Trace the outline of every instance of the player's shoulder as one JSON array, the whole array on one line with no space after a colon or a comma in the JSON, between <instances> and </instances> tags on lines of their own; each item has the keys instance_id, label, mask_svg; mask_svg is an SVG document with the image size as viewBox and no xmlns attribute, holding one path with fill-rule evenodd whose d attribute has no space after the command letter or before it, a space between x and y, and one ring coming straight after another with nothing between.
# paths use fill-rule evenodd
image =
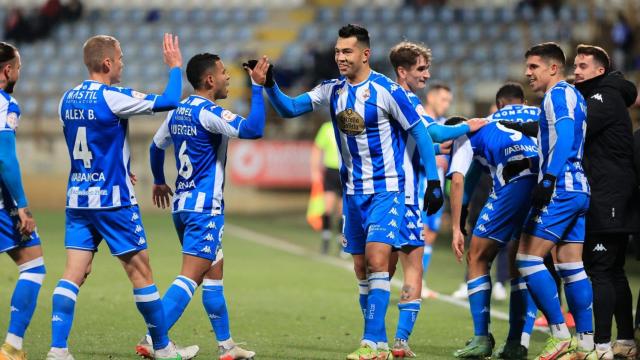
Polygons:
<instances>
[{"instance_id":1,"label":"player's shoulder","mask_svg":"<svg viewBox=\"0 0 640 360\"><path fill-rule=\"evenodd\" d=\"M227 109L211 101L207 102L202 108L202 110L210 113L217 117L226 121L231 122L235 120L238 116L238 115Z\"/></svg>"},{"instance_id":2,"label":"player's shoulder","mask_svg":"<svg viewBox=\"0 0 640 360\"><path fill-rule=\"evenodd\" d=\"M345 83L346 79L343 75L338 78L324 80L317 85L316 88L324 87L328 87L331 88L335 86L341 86Z\"/></svg>"},{"instance_id":3,"label":"player's shoulder","mask_svg":"<svg viewBox=\"0 0 640 360\"><path fill-rule=\"evenodd\" d=\"M0 99L1 101L11 103L9 102L15 101L11 95L6 92L2 89L0 89Z\"/></svg>"},{"instance_id":4,"label":"player's shoulder","mask_svg":"<svg viewBox=\"0 0 640 360\"><path fill-rule=\"evenodd\" d=\"M369 79L371 83L381 86L387 90L391 93L397 91L401 91L407 93L398 83L394 81L390 78L385 75L372 70Z\"/></svg>"}]
</instances>

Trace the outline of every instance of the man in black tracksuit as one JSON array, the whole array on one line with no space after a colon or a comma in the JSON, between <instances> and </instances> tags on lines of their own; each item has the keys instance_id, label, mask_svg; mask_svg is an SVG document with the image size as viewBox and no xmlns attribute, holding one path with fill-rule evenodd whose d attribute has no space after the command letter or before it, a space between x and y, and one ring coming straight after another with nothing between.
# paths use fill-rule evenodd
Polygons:
<instances>
[{"instance_id":1,"label":"man in black tracksuit","mask_svg":"<svg viewBox=\"0 0 640 360\"><path fill-rule=\"evenodd\" d=\"M583 164L591 189L590 207L586 219L586 236L583 253L584 266L592 281L595 325L595 342L599 357L612 358L614 354L635 359L636 347L633 340L632 297L624 268L629 235L640 231L640 215L637 176L634 164L634 146L631 120L627 108L636 101L637 91L633 83L626 81L620 71L609 72L610 61L607 53L602 48L586 45L578 45L575 61L575 85L587 101L587 125ZM611 327L614 314L618 331L617 340L611 348Z\"/></svg>"}]
</instances>

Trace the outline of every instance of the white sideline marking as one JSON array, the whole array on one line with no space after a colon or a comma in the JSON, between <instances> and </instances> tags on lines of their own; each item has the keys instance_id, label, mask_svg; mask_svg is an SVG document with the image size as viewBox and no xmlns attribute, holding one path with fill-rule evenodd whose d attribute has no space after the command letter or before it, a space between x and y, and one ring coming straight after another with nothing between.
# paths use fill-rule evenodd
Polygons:
<instances>
[{"instance_id":1,"label":"white sideline marking","mask_svg":"<svg viewBox=\"0 0 640 360\"><path fill-rule=\"evenodd\" d=\"M351 271L353 270L353 263L330 256L317 254L310 251L305 248L277 238L272 236L263 234L237 225L226 223L225 230L238 237L245 240L276 249L292 254L305 257ZM447 295L436 292L437 296L433 299L467 309L469 305L468 301L460 300ZM497 310L492 309L490 314L494 318L507 321L509 317L507 313ZM402 281L394 277L390 283L395 287L400 289L402 286ZM547 332L547 328L534 327L534 330Z\"/></svg>"}]
</instances>

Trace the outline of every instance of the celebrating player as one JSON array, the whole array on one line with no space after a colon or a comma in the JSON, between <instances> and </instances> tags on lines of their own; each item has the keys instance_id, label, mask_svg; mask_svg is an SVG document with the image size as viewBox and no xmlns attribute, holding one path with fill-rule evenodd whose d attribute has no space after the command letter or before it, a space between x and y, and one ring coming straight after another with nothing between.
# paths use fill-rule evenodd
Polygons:
<instances>
[{"instance_id":1,"label":"celebrating player","mask_svg":"<svg viewBox=\"0 0 640 360\"><path fill-rule=\"evenodd\" d=\"M403 268L404 282L398 306L399 310L399 317L393 349L392 350L394 357L414 357L415 355L408 345L408 341L421 307L422 272L422 259L425 242L422 235L422 231L418 190L425 179L423 168L420 163L420 157L416 149L416 141L412 138L407 138L403 167L405 174L405 206L404 219L400 227L400 240L396 246L401 250L397 252L398 257L392 256L391 268L394 268L399 256ZM397 76L397 82L405 90L413 106L422 117L422 121L427 128L429 134L436 143L456 138L470 131L475 131L487 122L479 119L454 126L444 126L437 123L426 114L415 92L425 87L430 75L431 51L424 46L410 42L405 41L396 45L391 49L389 57Z\"/></svg>"},{"instance_id":2,"label":"celebrating player","mask_svg":"<svg viewBox=\"0 0 640 360\"><path fill-rule=\"evenodd\" d=\"M274 107L284 117L294 117L312 111L322 105L329 105L338 147L342 156L341 179L344 191L343 208L345 218L344 233L346 240L345 252L353 254L355 275L359 281L361 310L364 316L364 333L360 348L348 355L346 359L385 359L391 355L388 348L385 327L385 318L389 300L390 283L388 269L391 249L399 238L399 229L404 211L404 185L405 177L402 165L405 145L404 134L409 131L415 138L421 158L426 167L429 186L425 195L425 207L430 214L441 208L443 198L436 171L433 145L420 116L413 107L405 92L400 86L381 74L371 70L369 60L371 51L368 31L362 27L350 24L340 28L335 48L335 59L342 76L337 79L325 81L312 90L295 98L290 98L280 91L277 85L267 86L267 93Z\"/></svg>"},{"instance_id":3,"label":"celebrating player","mask_svg":"<svg viewBox=\"0 0 640 360\"><path fill-rule=\"evenodd\" d=\"M551 334L540 356L541 359L554 359L568 353L579 359L596 359L593 340L592 307L592 288L583 267L582 251L585 234L585 215L589 205L589 185L582 166L582 160L586 123L586 104L582 95L571 85L564 81L565 56L561 48L555 43L544 43L532 47L526 53L526 75L532 90L545 93L540 116L538 138L540 164L539 183L534 187L531 210L525 224L517 255L517 265L538 308L542 310L550 326ZM557 256L556 270L563 279L567 302L576 322L577 339L570 334L562 313L554 280L543 263L543 259L555 245Z\"/></svg>"},{"instance_id":4,"label":"celebrating player","mask_svg":"<svg viewBox=\"0 0 640 360\"><path fill-rule=\"evenodd\" d=\"M255 64L244 64L253 82L251 112L246 119L214 103L228 96L229 76L219 56L204 52L191 58L187 66L187 77L194 89L194 93L182 101L178 108L170 112L165 121L155 135L150 148L151 167L154 176L153 203L159 207L172 206L174 224L182 245L183 261L181 273L169 288L162 300L167 320L167 327L171 328L180 317L189 303L197 287L203 283L202 301L218 342L220 360L251 359L256 353L243 349L234 343L229 330L229 320L223 289L223 261L222 241L224 222L224 208L223 193L227 146L229 138L256 139L262 137L265 123L265 111L262 92L269 65L265 56ZM165 181L163 167L166 150L173 143L178 175L176 181L176 191L170 206L170 196L174 194ZM150 357L152 338L148 336L135 348L139 355Z\"/></svg>"},{"instance_id":5,"label":"celebrating player","mask_svg":"<svg viewBox=\"0 0 640 360\"><path fill-rule=\"evenodd\" d=\"M45 275L45 269L39 237L36 230L36 225L28 208L27 200L22 185L20 170L16 152L16 130L20 117L20 110L17 102L11 95L20 76L21 61L19 52L13 45L0 41L0 253L6 252L18 266L19 276L10 302L11 312L8 331L5 342L0 349L0 360L26 360L26 355L22 348L24 335L35 309L39 292Z\"/></svg>"},{"instance_id":6,"label":"celebrating player","mask_svg":"<svg viewBox=\"0 0 640 360\"><path fill-rule=\"evenodd\" d=\"M461 226L462 202L465 188L475 188L473 173L481 166L488 167L493 179L492 191L480 214L474 229L467 258L469 279L467 283L471 313L474 325L474 337L466 346L453 354L459 358L479 358L492 356L493 340L489 333L491 288L490 265L500 250L512 239L518 239L523 224L530 207L530 194L535 185L538 168L538 149L533 139L501 125L498 120L512 120L522 122L537 121L541 109L524 105L524 92L520 84L508 83L500 88L496 96L497 111L489 117L493 121L476 133L455 140L452 150L451 168L448 175L452 178L450 199L452 212L452 249L459 262L464 254L464 237ZM498 357L505 359L526 359L530 335L537 310L523 280L512 265L510 313L510 328L506 343L498 352ZM515 250L511 255L511 263L515 264Z\"/></svg>"},{"instance_id":7,"label":"celebrating player","mask_svg":"<svg viewBox=\"0 0 640 360\"><path fill-rule=\"evenodd\" d=\"M84 61L89 73L89 79L64 93L60 103L59 114L71 161L71 170L68 183L65 243L67 258L65 271L53 294L52 336L51 349L47 356L47 360L72 360L73 356L69 353L67 343L73 320L76 299L80 288L89 273L94 255L102 238L106 241L112 254L120 260L133 286L134 299L152 338L156 359L183 359L168 337L162 301L153 280L147 250L147 242L129 173L130 155L127 140L128 119L132 116L173 109L178 106L181 93L181 72L182 58L177 38L165 33L163 45L164 62L170 67L169 80L163 95L145 94L112 85L120 82L123 65L123 55L119 41L110 36L98 35L87 40L84 45Z\"/></svg>"}]
</instances>

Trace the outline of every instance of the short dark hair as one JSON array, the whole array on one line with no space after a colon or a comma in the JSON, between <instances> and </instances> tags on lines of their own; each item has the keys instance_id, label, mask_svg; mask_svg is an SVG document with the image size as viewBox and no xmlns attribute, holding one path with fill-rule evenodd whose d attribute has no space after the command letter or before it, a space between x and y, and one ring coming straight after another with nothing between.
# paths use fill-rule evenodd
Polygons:
<instances>
[{"instance_id":1,"label":"short dark hair","mask_svg":"<svg viewBox=\"0 0 640 360\"><path fill-rule=\"evenodd\" d=\"M217 55L209 53L201 53L193 56L189 61L187 65L186 71L187 79L194 89L199 89L203 86L202 82L204 74L211 69L216 66L216 62L220 60L220 57Z\"/></svg>"},{"instance_id":2,"label":"short dark hair","mask_svg":"<svg viewBox=\"0 0 640 360\"><path fill-rule=\"evenodd\" d=\"M430 85L428 90L427 91L428 93L431 92L439 90L444 90L448 92L451 92L451 88L447 85L443 83L437 82Z\"/></svg>"},{"instance_id":3,"label":"short dark hair","mask_svg":"<svg viewBox=\"0 0 640 360\"><path fill-rule=\"evenodd\" d=\"M431 61L431 50L422 44L415 43L407 41L402 41L392 48L389 54L390 61L395 71L400 67L407 69L407 70L416 64L420 56L424 57L428 67Z\"/></svg>"},{"instance_id":4,"label":"short dark hair","mask_svg":"<svg viewBox=\"0 0 640 360\"><path fill-rule=\"evenodd\" d=\"M14 45L4 42L0 42L0 65L3 65L8 62L16 58L17 56L17 49Z\"/></svg>"},{"instance_id":5,"label":"short dark hair","mask_svg":"<svg viewBox=\"0 0 640 360\"><path fill-rule=\"evenodd\" d=\"M347 24L339 29L338 36L341 38L345 38L356 37L357 41L362 44L366 46L367 48L370 47L370 41L369 34L367 29L361 26L352 24Z\"/></svg>"},{"instance_id":6,"label":"short dark hair","mask_svg":"<svg viewBox=\"0 0 640 360\"><path fill-rule=\"evenodd\" d=\"M538 56L546 60L554 60L558 62L563 68L567 60L566 59L564 53L559 45L554 42L547 42L545 43L537 44L527 50L525 54L525 59L531 56Z\"/></svg>"},{"instance_id":7,"label":"short dark hair","mask_svg":"<svg viewBox=\"0 0 640 360\"><path fill-rule=\"evenodd\" d=\"M497 91L496 96L496 106L501 99L508 100L519 100L523 103L525 98L524 95L524 91L523 87L520 83L514 82L507 82Z\"/></svg>"},{"instance_id":8,"label":"short dark hair","mask_svg":"<svg viewBox=\"0 0 640 360\"><path fill-rule=\"evenodd\" d=\"M460 116L453 116L449 118L444 122L444 125L449 126L454 126L464 122L467 121L467 118Z\"/></svg>"},{"instance_id":9,"label":"short dark hair","mask_svg":"<svg viewBox=\"0 0 640 360\"><path fill-rule=\"evenodd\" d=\"M606 51L602 48L597 46L584 44L579 44L576 49L577 54L585 55L589 56L593 56L594 60L604 68L605 72L609 72L611 64L610 58Z\"/></svg>"}]
</instances>

